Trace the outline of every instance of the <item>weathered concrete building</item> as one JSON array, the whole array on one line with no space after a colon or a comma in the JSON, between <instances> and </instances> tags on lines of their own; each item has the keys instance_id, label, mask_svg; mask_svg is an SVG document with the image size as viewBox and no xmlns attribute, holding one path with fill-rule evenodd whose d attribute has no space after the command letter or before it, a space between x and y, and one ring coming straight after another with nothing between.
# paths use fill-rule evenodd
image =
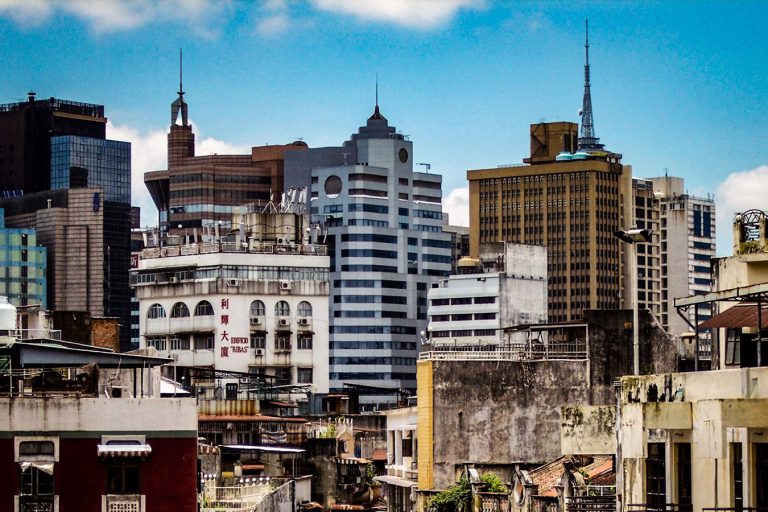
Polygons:
<instances>
[{"instance_id":1,"label":"weathered concrete building","mask_svg":"<svg viewBox=\"0 0 768 512\"><path fill-rule=\"evenodd\" d=\"M574 420L562 412L564 406L615 405L614 380L619 376L631 373L632 363L631 333L624 328L631 318L631 311L585 311L585 323L551 327L552 332L543 342L533 330L526 346L491 353L459 352L423 352L418 365L418 482L420 490L444 489L455 481L464 462L472 462L480 469L492 469L508 481L515 463L536 466L561 456L561 424ZM640 366L643 372L675 371L677 357L674 345L647 313L641 316ZM595 412L588 420L599 431L613 431L612 415ZM611 453L612 445L582 446L586 453ZM567 441L568 449L578 449L578 443Z\"/></svg>"},{"instance_id":2,"label":"weathered concrete building","mask_svg":"<svg viewBox=\"0 0 768 512\"><path fill-rule=\"evenodd\" d=\"M625 479L619 485L620 498L624 505L642 503L652 507L675 503L682 510L735 510L768 507L768 440L764 434L768 428L768 368L749 368L688 373L674 373L622 378L621 405L619 428L620 443L619 468Z\"/></svg>"}]
</instances>

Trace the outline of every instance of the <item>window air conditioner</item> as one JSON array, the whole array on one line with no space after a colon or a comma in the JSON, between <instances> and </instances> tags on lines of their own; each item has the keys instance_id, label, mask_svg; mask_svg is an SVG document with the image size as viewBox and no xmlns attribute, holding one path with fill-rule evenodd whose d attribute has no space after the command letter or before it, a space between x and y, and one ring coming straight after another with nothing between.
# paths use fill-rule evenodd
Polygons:
<instances>
[{"instance_id":1,"label":"window air conditioner","mask_svg":"<svg viewBox=\"0 0 768 512\"><path fill-rule=\"evenodd\" d=\"M288 326L288 322L289 323L287 319L279 319L278 321L278 325L282 327L287 326Z\"/></svg>"},{"instance_id":2,"label":"window air conditioner","mask_svg":"<svg viewBox=\"0 0 768 512\"><path fill-rule=\"evenodd\" d=\"M253 325L260 325L261 323L261 319L257 317L251 317L250 320L250 324Z\"/></svg>"},{"instance_id":3,"label":"window air conditioner","mask_svg":"<svg viewBox=\"0 0 768 512\"><path fill-rule=\"evenodd\" d=\"M255 353L258 356L262 356L264 354L264 350L262 349L257 349L256 348Z\"/></svg>"},{"instance_id":4,"label":"window air conditioner","mask_svg":"<svg viewBox=\"0 0 768 512\"><path fill-rule=\"evenodd\" d=\"M231 279L227 280L227 285L230 286L237 286L239 285L239 281L236 279Z\"/></svg>"},{"instance_id":5,"label":"window air conditioner","mask_svg":"<svg viewBox=\"0 0 768 512\"><path fill-rule=\"evenodd\" d=\"M309 319L307 318L300 318L298 322L300 326L308 326L309 324Z\"/></svg>"},{"instance_id":6,"label":"window air conditioner","mask_svg":"<svg viewBox=\"0 0 768 512\"><path fill-rule=\"evenodd\" d=\"M169 283L174 284L178 283L178 278L174 276L169 278Z\"/></svg>"},{"instance_id":7,"label":"window air conditioner","mask_svg":"<svg viewBox=\"0 0 768 512\"><path fill-rule=\"evenodd\" d=\"M283 290L290 290L292 287L292 283L289 281L281 281L280 284L280 289Z\"/></svg>"}]
</instances>

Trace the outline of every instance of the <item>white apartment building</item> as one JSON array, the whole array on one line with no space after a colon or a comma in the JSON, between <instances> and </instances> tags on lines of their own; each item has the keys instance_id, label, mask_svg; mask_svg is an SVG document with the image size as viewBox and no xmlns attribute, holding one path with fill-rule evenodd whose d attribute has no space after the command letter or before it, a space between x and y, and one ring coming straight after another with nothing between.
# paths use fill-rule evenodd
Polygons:
<instances>
[{"instance_id":1,"label":"white apartment building","mask_svg":"<svg viewBox=\"0 0 768 512\"><path fill-rule=\"evenodd\" d=\"M685 192L682 178L664 176L650 179L654 184L654 189L661 202L661 268L662 272L661 295L663 307L661 318L661 323L670 334L677 335L693 329L676 313L673 299L712 292L711 260L716 254L716 215L714 198L696 197ZM698 322L706 321L712 314L711 307L702 306L698 313ZM693 309L688 314L688 318L691 323L695 322Z\"/></svg>"},{"instance_id":2,"label":"white apartment building","mask_svg":"<svg viewBox=\"0 0 768 512\"><path fill-rule=\"evenodd\" d=\"M433 348L468 347L485 347L494 346L513 340L504 338L503 332L506 327L547 322L547 258L546 247L540 246L507 243L498 258L492 257L495 267L506 270L501 272L483 272L480 261L464 257L459 263L459 273L439 282L428 294L429 310L428 338ZM482 252L481 259L485 260L488 256Z\"/></svg>"},{"instance_id":3,"label":"white apartment building","mask_svg":"<svg viewBox=\"0 0 768 512\"><path fill-rule=\"evenodd\" d=\"M324 246L306 244L300 222L293 224L294 214L278 214L271 217L283 217L287 222L268 220L266 215L241 222L253 225L268 223L272 226L291 226L296 236L286 234L277 238L258 236L237 236L234 242L218 240L142 250L133 281L140 307L140 347L154 347L163 355L171 356L178 367L211 367L217 370L246 373L265 377L276 385L310 385L314 393L328 393L328 330L329 260Z\"/></svg>"}]
</instances>

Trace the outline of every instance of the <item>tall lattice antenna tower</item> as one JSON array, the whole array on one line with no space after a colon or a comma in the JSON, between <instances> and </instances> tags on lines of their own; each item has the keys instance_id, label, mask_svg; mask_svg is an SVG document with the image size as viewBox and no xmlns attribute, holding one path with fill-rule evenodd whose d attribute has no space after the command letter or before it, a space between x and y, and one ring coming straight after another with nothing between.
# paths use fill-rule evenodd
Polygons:
<instances>
[{"instance_id":1,"label":"tall lattice antenna tower","mask_svg":"<svg viewBox=\"0 0 768 512\"><path fill-rule=\"evenodd\" d=\"M599 139L595 135L593 120L593 116L590 87L589 43L588 34L588 20L586 20L585 68L585 77L583 103L581 114L581 127L580 136L578 140L578 149L585 151L598 151L603 150L604 145L599 143Z\"/></svg>"}]
</instances>

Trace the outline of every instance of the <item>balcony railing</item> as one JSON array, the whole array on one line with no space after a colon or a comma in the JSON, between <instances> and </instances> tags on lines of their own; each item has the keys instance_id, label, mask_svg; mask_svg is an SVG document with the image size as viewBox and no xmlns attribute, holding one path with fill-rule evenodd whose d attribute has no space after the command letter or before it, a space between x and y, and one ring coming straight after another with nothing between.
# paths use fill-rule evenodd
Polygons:
<instances>
[{"instance_id":1,"label":"balcony railing","mask_svg":"<svg viewBox=\"0 0 768 512\"><path fill-rule=\"evenodd\" d=\"M692 512L692 505L688 504L666 503L668 504L627 504L627 511L630 512Z\"/></svg>"},{"instance_id":2,"label":"balcony railing","mask_svg":"<svg viewBox=\"0 0 768 512\"><path fill-rule=\"evenodd\" d=\"M19 497L19 512L55 512L55 498L53 495L43 496L27 496L23 495Z\"/></svg>"},{"instance_id":3,"label":"balcony railing","mask_svg":"<svg viewBox=\"0 0 768 512\"><path fill-rule=\"evenodd\" d=\"M566 512L615 512L616 508L616 498L615 494L605 494L601 495L593 495L571 496L566 498Z\"/></svg>"},{"instance_id":4,"label":"balcony railing","mask_svg":"<svg viewBox=\"0 0 768 512\"><path fill-rule=\"evenodd\" d=\"M504 349L489 351L459 350L452 350L423 352L419 356L421 360L501 360L522 361L545 360L583 360L588 358L586 342L577 341L575 342L540 344L521 343L508 345Z\"/></svg>"},{"instance_id":5,"label":"balcony railing","mask_svg":"<svg viewBox=\"0 0 768 512\"><path fill-rule=\"evenodd\" d=\"M254 242L247 244L232 242L222 242L220 243L207 243L172 246L144 249L141 253L141 259L148 259L192 255L219 253L269 254L296 254L322 256L327 256L327 249L326 245L302 244L281 244Z\"/></svg>"}]
</instances>

